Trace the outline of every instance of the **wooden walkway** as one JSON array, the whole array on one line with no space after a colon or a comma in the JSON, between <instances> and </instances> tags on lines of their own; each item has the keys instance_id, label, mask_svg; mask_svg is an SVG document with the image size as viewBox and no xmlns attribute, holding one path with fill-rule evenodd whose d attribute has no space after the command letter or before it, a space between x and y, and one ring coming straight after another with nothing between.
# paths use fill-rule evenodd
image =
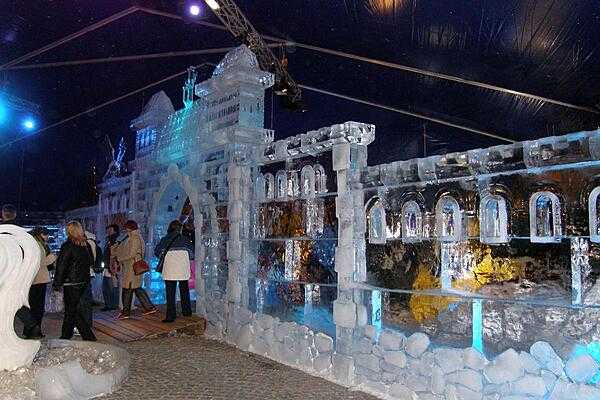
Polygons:
<instances>
[{"instance_id":1,"label":"wooden walkway","mask_svg":"<svg viewBox=\"0 0 600 400\"><path fill-rule=\"evenodd\" d=\"M115 319L119 312L114 311L100 312L98 311L94 312L94 331L119 342L131 342L151 338L166 336L174 332L180 332L195 335L203 335L206 326L206 322L203 318L193 315L190 317L184 317L178 316L174 323L163 323L164 313L164 309L154 314L143 316L140 311L132 312L132 319L122 320Z\"/></svg>"}]
</instances>

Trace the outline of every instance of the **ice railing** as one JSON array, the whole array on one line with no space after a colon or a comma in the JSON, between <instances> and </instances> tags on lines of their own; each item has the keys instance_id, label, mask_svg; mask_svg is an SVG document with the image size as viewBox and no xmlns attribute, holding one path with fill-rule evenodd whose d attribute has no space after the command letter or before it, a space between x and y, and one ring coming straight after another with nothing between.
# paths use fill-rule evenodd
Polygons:
<instances>
[{"instance_id":1,"label":"ice railing","mask_svg":"<svg viewBox=\"0 0 600 400\"><path fill-rule=\"evenodd\" d=\"M581 163L581 167L594 165L600 158L600 130L582 132L561 136L549 137L541 139L466 151L407 160L367 167L363 171L360 180L363 184L369 186L413 184L423 182L439 182L445 180L459 179L473 177L481 178L525 172L533 172L537 173L553 170L569 164Z\"/></svg>"},{"instance_id":2,"label":"ice railing","mask_svg":"<svg viewBox=\"0 0 600 400\"><path fill-rule=\"evenodd\" d=\"M349 121L344 123L322 128L302 134L294 136L268 144L264 150L263 161L267 163L276 161L280 161L304 155L310 155L314 156L330 149L336 144L346 142L365 146L373 142L375 135L375 125Z\"/></svg>"}]
</instances>

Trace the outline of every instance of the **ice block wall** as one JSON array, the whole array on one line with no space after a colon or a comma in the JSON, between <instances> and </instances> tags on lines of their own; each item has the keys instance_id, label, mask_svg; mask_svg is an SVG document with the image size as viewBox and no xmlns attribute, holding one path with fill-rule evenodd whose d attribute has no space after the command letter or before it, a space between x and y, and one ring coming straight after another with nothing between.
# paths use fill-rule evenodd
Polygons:
<instances>
[{"instance_id":1,"label":"ice block wall","mask_svg":"<svg viewBox=\"0 0 600 400\"><path fill-rule=\"evenodd\" d=\"M249 252L257 257L242 280L247 281L248 303L230 303L225 339L241 348L344 384L393 398L456 399L600 399L600 340L597 255L598 232L596 211L600 169L599 132L588 132L530 142L369 167L366 163L366 146L347 140L334 142L308 155L290 142L275 142L265 151L264 160L252 173ZM318 188L321 176L326 176L325 184Z\"/></svg>"}]
</instances>

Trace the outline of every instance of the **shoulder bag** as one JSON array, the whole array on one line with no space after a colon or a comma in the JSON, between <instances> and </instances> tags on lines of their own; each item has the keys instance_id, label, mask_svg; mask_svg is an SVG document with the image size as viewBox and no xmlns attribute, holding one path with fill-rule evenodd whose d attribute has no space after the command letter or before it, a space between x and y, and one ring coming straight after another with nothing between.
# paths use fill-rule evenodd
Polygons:
<instances>
[{"instance_id":1,"label":"shoulder bag","mask_svg":"<svg viewBox=\"0 0 600 400\"><path fill-rule=\"evenodd\" d=\"M135 275L141 275L145 273L150 271L150 268L148 263L142 258L141 253L140 256L140 260L134 262L133 266L133 270Z\"/></svg>"}]
</instances>

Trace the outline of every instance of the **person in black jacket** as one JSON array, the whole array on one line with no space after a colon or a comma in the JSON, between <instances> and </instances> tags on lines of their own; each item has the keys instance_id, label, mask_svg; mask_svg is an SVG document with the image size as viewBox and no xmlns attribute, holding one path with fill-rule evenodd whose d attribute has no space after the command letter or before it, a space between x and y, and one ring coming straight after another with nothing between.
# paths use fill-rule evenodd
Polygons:
<instances>
[{"instance_id":1,"label":"person in black jacket","mask_svg":"<svg viewBox=\"0 0 600 400\"><path fill-rule=\"evenodd\" d=\"M167 309L166 316L163 323L172 323L176 318L176 287L179 286L182 312L183 317L192 315L188 280L189 281L191 274L191 265L190 260L194 259L194 251L192 243L188 237L182 234L182 223L177 220L173 220L169 225L166 236L162 238L155 248L155 256L159 258L159 263L157 269L162 275L165 284L167 304Z\"/></svg>"},{"instance_id":2,"label":"person in black jacket","mask_svg":"<svg viewBox=\"0 0 600 400\"><path fill-rule=\"evenodd\" d=\"M120 234L119 225L113 224L106 227L106 242L104 250L102 264L103 262L103 277L102 288L104 303L104 307L102 311L116 310L119 305L119 288L117 278L111 269L111 246L115 245Z\"/></svg>"},{"instance_id":3,"label":"person in black jacket","mask_svg":"<svg viewBox=\"0 0 600 400\"><path fill-rule=\"evenodd\" d=\"M72 221L67 224L67 240L62 246L57 261L53 287L56 291L63 287L64 307L65 307L61 338L69 340L73 337L75 326L84 340L91 341L97 340L83 311L92 306L84 303L89 302L86 293L90 284L90 269L94 264L94 258L92 250L86 238L83 228L79 222Z\"/></svg>"}]
</instances>

